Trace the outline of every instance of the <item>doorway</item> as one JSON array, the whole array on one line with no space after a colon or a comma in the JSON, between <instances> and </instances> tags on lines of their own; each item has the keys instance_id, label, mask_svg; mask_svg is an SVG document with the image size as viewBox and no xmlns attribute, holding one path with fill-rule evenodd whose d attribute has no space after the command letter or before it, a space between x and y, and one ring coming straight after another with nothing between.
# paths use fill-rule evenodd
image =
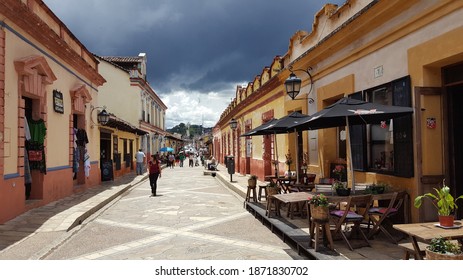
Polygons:
<instances>
[{"instance_id":1,"label":"doorway","mask_svg":"<svg viewBox=\"0 0 463 280\"><path fill-rule=\"evenodd\" d=\"M463 137L463 111L460 106L463 104L463 83L458 85L450 86L446 88L448 101L448 128L449 150L448 175L449 177L445 183L450 186L453 196L456 197L463 194L463 179L461 175L461 171L463 167L463 147L461 144ZM463 215L463 207L458 207L457 218L460 219ZM457 203L462 206L461 201Z\"/></svg>"}]
</instances>

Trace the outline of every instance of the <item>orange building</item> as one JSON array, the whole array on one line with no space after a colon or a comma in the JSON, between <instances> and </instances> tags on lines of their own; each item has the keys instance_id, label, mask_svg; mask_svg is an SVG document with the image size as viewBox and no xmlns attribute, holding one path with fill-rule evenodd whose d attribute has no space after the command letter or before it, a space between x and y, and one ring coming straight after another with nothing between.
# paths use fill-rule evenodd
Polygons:
<instances>
[{"instance_id":1,"label":"orange building","mask_svg":"<svg viewBox=\"0 0 463 280\"><path fill-rule=\"evenodd\" d=\"M28 210L51 202L96 185L100 183L99 152L99 135L88 128L96 121L96 113L90 108L98 106L98 88L106 81L98 72L98 62L92 55L41 0L25 1L5 0L0 2L0 14L2 18L0 32L0 224Z\"/></svg>"}]
</instances>

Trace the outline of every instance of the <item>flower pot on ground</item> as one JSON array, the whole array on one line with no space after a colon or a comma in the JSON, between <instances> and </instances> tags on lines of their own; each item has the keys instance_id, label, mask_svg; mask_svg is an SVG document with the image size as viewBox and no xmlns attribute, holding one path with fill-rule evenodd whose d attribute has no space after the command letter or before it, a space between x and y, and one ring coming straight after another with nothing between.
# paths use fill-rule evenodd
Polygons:
<instances>
[{"instance_id":1,"label":"flower pot on ground","mask_svg":"<svg viewBox=\"0 0 463 280\"><path fill-rule=\"evenodd\" d=\"M423 201L426 197L431 201L433 206L438 210L439 217L444 216L452 216L448 218L443 218L444 224L441 223L441 226L449 227L453 227L453 216L454 212L457 208L456 201L463 197L463 194L455 199L453 197L450 193L450 188L446 185L444 180L441 188L434 188L435 193L427 193L422 195L415 198L414 202L414 206L417 208L421 207ZM439 222L441 222L441 218L439 218Z\"/></svg>"},{"instance_id":2,"label":"flower pot on ground","mask_svg":"<svg viewBox=\"0 0 463 280\"><path fill-rule=\"evenodd\" d=\"M441 237L432 239L430 245L426 247L426 259L431 260L463 260L463 256L462 249L459 244L450 240Z\"/></svg>"},{"instance_id":3,"label":"flower pot on ground","mask_svg":"<svg viewBox=\"0 0 463 280\"><path fill-rule=\"evenodd\" d=\"M255 175L251 175L248 180L248 186L251 188L255 188L257 185L257 178L259 178Z\"/></svg>"}]
</instances>

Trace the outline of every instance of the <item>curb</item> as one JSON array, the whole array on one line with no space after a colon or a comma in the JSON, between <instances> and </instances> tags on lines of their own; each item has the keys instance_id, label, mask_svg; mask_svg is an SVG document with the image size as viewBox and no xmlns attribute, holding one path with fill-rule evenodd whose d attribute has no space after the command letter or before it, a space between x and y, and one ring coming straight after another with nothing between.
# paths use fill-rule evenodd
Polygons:
<instances>
[{"instance_id":1,"label":"curb","mask_svg":"<svg viewBox=\"0 0 463 280\"><path fill-rule=\"evenodd\" d=\"M134 181L133 181L126 186L116 192L104 200L94 206L90 209L86 211L81 215L77 217L74 221L66 230L67 232L74 228L76 226L82 224L83 221L114 200L130 189L145 181L148 177L149 176L143 176L139 181L134 183Z\"/></svg>"}]
</instances>

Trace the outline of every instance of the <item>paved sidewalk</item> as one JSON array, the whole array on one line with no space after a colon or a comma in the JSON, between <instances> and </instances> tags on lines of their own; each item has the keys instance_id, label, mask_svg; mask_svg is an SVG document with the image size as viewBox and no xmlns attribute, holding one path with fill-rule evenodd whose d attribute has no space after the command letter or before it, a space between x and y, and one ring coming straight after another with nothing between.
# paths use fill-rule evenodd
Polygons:
<instances>
[{"instance_id":1,"label":"paved sidewalk","mask_svg":"<svg viewBox=\"0 0 463 280\"><path fill-rule=\"evenodd\" d=\"M51 249L58 245L72 233L72 229L83 222L83 221L128 190L147 178L147 174L138 176L137 177L133 173L117 178L113 181L106 181L99 185L80 193L75 194L41 207L33 209L9 221L4 224L0 225L0 259L39 259Z\"/></svg>"},{"instance_id":2,"label":"paved sidewalk","mask_svg":"<svg viewBox=\"0 0 463 280\"><path fill-rule=\"evenodd\" d=\"M40 259L45 258L46 254L62 243L72 235L73 229L99 210L128 190L147 179L147 174L136 176L132 173L108 182L104 182L100 185L82 192L38 208L33 209L0 226L0 259ZM379 248L358 249L354 253L344 249L342 242L334 246L340 248L341 256L350 259L400 259L402 253L394 244L379 242ZM215 177L244 200L246 195L248 175L233 174L231 183L227 170L223 165L219 165ZM287 219L283 222L308 233L307 222L301 218L292 220ZM387 250L393 251L385 256L374 252ZM197 172L204 172L205 176L210 176L208 171L201 168ZM258 185L266 183L258 180Z\"/></svg>"}]
</instances>

